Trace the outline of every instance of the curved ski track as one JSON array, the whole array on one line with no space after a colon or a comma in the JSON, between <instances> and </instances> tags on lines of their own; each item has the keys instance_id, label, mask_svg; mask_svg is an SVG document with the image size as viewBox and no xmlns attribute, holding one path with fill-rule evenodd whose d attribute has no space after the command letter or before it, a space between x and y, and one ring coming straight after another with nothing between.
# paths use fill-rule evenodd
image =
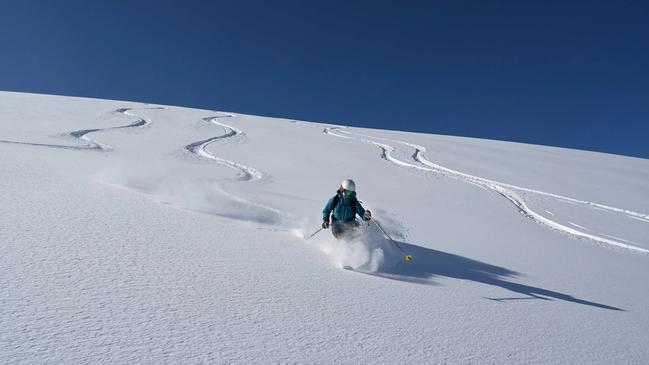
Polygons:
<instances>
[{"instance_id":1,"label":"curved ski track","mask_svg":"<svg viewBox=\"0 0 649 365\"><path fill-rule=\"evenodd\" d=\"M4 140L0 140L1 143L19 144L43 147L78 150L112 151L112 147L95 141L89 138L88 134L92 133L119 129L143 127L152 123L152 121L141 117L128 111L135 109L133 108L120 108L113 111L115 112L138 118L135 121L127 125L112 127L79 130L65 133L61 136L69 136L86 142L86 145L76 146L24 142ZM151 107L149 108L137 108L140 109L147 109L154 110L165 109L165 107Z\"/></svg>"},{"instance_id":2,"label":"curved ski track","mask_svg":"<svg viewBox=\"0 0 649 365\"><path fill-rule=\"evenodd\" d=\"M216 156L208 151L207 147L214 142L230 138L242 138L245 134L243 131L218 121L218 119L225 118L233 118L233 115L225 115L223 116L215 116L203 118L204 121L210 123L218 125L224 129L225 133L221 135L198 141L189 144L184 147L186 151L195 155L215 161L220 164L236 170L240 175L240 180L249 181L262 179L264 175L260 171L248 166Z\"/></svg>"},{"instance_id":3,"label":"curved ski track","mask_svg":"<svg viewBox=\"0 0 649 365\"><path fill-rule=\"evenodd\" d=\"M205 122L217 125L223 128L225 134L194 142L189 144L184 147L185 151L200 157L208 159L235 170L240 174L239 180L250 182L251 181L261 180L267 176L260 171L254 168L229 160L216 156L206 149L212 143L232 138L241 138L245 136L245 132L234 127L218 121L218 119L227 118L234 118L234 115L229 114L226 115L206 117L202 119ZM278 217L286 217L287 214L275 208L252 202L246 199L226 191L221 188L217 188L224 194L228 196L234 201L256 208L271 212Z\"/></svg>"},{"instance_id":4,"label":"curved ski track","mask_svg":"<svg viewBox=\"0 0 649 365\"><path fill-rule=\"evenodd\" d=\"M487 179L450 169L432 162L425 157L426 147L405 141L369 136L344 130L345 127L327 127L321 132L334 137L357 140L377 146L382 150L381 158L400 166L431 172L458 179L464 182L494 191L508 200L526 217L537 223L559 232L581 239L586 239L602 244L609 245L643 253L649 253L649 250L621 242L626 240L615 240L589 233L561 224L542 215L531 209L516 191L530 193L549 197L616 213L620 213L639 220L649 219L649 215L606 205L577 199ZM377 142L377 140L401 144L409 147L415 150L411 157L415 163L403 161L393 156L395 148L387 143Z\"/></svg>"}]
</instances>

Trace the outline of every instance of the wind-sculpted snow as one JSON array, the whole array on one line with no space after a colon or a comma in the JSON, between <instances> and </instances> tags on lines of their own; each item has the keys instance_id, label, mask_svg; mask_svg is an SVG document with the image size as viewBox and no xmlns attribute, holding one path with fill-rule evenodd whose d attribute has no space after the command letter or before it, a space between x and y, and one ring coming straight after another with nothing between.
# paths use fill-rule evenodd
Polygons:
<instances>
[{"instance_id":1,"label":"wind-sculpted snow","mask_svg":"<svg viewBox=\"0 0 649 365\"><path fill-rule=\"evenodd\" d=\"M648 364L649 256L624 249L602 249L584 234L647 249L648 242L649 161L620 156L492 141L364 129L179 107L158 111L144 110L148 105L116 101L0 92L0 135L1 139L48 144L52 135L66 140L51 140L76 153L0 142L0 364L173 363L258 364L262 363L387 364L467 363L486 364ZM394 242L372 223L363 222L359 236L338 242L327 229L305 240L320 228L323 206L344 178L356 179L359 199ZM414 258L407 262L396 244ZM590 241L575 245L574 237Z\"/></svg>"},{"instance_id":2,"label":"wind-sculpted snow","mask_svg":"<svg viewBox=\"0 0 649 365\"><path fill-rule=\"evenodd\" d=\"M381 158L400 166L431 172L458 179L462 181L492 190L508 200L526 217L536 222L559 232L578 238L586 239L600 243L644 253L649 253L648 249L638 247L627 241L604 237L584 231L584 227L576 226L576 229L565 225L544 216L532 209L516 191L540 195L616 213L624 214L633 218L644 221L649 218L649 214L640 213L625 209L559 195L496 181L453 170L430 161L425 155L426 147L405 141L371 136L363 134L350 132L344 127L329 127L324 129L323 133L341 138L358 140L370 144L378 146L382 150ZM411 156L413 162L407 162L393 156L396 148L379 140L404 145L415 150Z\"/></svg>"},{"instance_id":3,"label":"wind-sculpted snow","mask_svg":"<svg viewBox=\"0 0 649 365\"><path fill-rule=\"evenodd\" d=\"M133 116L137 119L127 125L104 128L98 128L78 130L65 133L61 136L65 137L68 136L85 142L85 145L78 145L74 146L66 145L48 144L16 141L0 140L1 143L6 143L27 145L43 147L78 150L112 151L112 147L89 138L89 134L93 133L130 128L136 128L143 127L152 123L150 119L145 119L137 115L130 112L134 108L119 108L113 112L129 116ZM152 107L150 108L137 108L140 109L165 109L162 107Z\"/></svg>"},{"instance_id":4,"label":"wind-sculpted snow","mask_svg":"<svg viewBox=\"0 0 649 365\"><path fill-rule=\"evenodd\" d=\"M215 142L229 138L242 138L245 134L241 130L225 124L218 121L218 119L225 118L232 118L232 115L225 115L223 116L215 116L203 118L206 122L221 126L224 130L224 134L191 143L185 146L185 150L201 157L206 158L233 169L240 173L240 179L248 181L253 180L258 180L263 178L263 174L259 171L251 167L216 156L208 151L207 147L211 144Z\"/></svg>"}]
</instances>

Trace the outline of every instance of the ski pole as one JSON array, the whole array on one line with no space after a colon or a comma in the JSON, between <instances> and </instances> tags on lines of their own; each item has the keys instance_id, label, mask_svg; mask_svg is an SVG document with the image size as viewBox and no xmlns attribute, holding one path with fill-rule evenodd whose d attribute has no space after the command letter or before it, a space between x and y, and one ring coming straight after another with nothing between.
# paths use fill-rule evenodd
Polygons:
<instances>
[{"instance_id":1,"label":"ski pole","mask_svg":"<svg viewBox=\"0 0 649 365\"><path fill-rule=\"evenodd\" d=\"M375 224L389 240L401 250L404 254L404 258L406 261L410 261L412 260L412 256L408 254L391 238L385 231L376 221L377 220L372 219L372 220Z\"/></svg>"},{"instance_id":2,"label":"ski pole","mask_svg":"<svg viewBox=\"0 0 649 365\"><path fill-rule=\"evenodd\" d=\"M312 234L307 238L305 239L308 240L314 236L322 230L324 229L322 228L320 228Z\"/></svg>"}]
</instances>

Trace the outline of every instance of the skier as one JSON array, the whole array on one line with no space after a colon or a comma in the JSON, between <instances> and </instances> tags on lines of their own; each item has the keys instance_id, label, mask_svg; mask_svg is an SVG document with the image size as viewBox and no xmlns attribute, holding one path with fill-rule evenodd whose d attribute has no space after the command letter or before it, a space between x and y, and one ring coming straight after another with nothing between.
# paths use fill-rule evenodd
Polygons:
<instances>
[{"instance_id":1,"label":"skier","mask_svg":"<svg viewBox=\"0 0 649 365\"><path fill-rule=\"evenodd\" d=\"M356 197L355 186L354 180L346 179L341 184L335 196L329 199L323 210L323 219L322 228L327 229L331 225L332 230L332 234L338 239L348 235L354 231L360 225L356 218L356 213L366 221L371 220L371 212L364 209ZM330 215L331 217L331 224L330 223Z\"/></svg>"}]
</instances>

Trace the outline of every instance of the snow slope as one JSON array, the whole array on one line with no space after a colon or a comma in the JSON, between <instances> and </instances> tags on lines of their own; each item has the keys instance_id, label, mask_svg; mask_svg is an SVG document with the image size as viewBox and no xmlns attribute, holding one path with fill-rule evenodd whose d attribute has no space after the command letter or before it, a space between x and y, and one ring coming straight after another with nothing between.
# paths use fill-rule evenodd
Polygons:
<instances>
[{"instance_id":1,"label":"snow slope","mask_svg":"<svg viewBox=\"0 0 649 365\"><path fill-rule=\"evenodd\" d=\"M0 92L0 307L0 363L345 363L354 364L515 363L644 364L649 359L649 160L597 153L486 140L357 128L141 103ZM371 224L362 240L337 243L326 230L308 240L304 239L319 227L322 207L345 177L355 178L362 203L414 260L410 262ZM406 122L395 116L395 126Z\"/></svg>"}]
</instances>

